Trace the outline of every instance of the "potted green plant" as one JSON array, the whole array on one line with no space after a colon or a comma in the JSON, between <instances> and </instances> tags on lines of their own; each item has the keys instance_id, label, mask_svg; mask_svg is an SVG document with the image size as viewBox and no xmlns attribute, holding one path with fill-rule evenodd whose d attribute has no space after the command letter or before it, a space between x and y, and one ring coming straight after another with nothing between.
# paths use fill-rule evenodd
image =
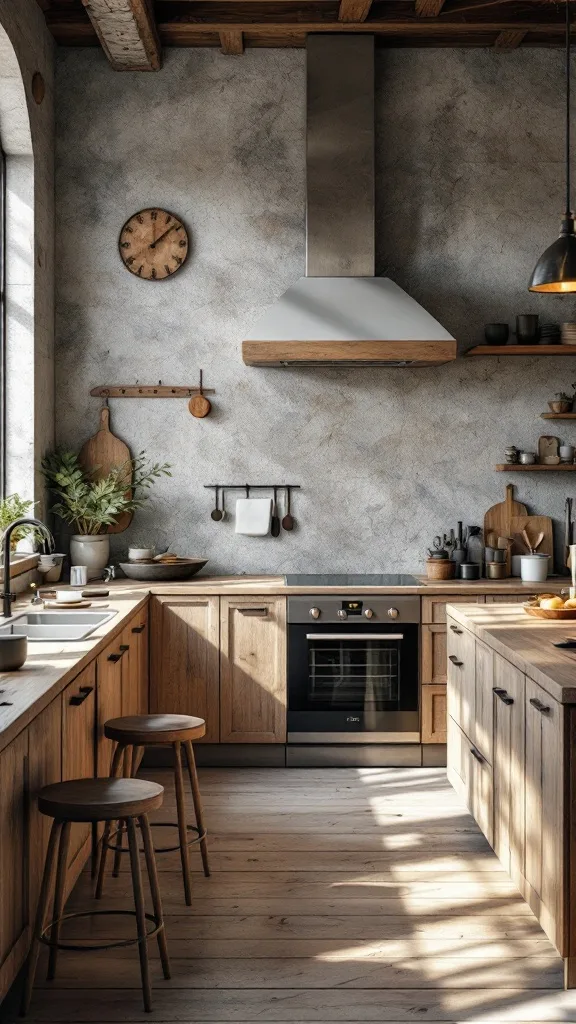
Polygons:
<instances>
[{"instance_id":1,"label":"potted green plant","mask_svg":"<svg viewBox=\"0 0 576 1024\"><path fill-rule=\"evenodd\" d=\"M140 509L147 499L149 489L161 475L171 476L168 463L150 463L144 450L123 465L115 467L106 475L97 479L95 475L84 471L75 452L60 448L45 456L42 462L42 469L48 485L56 500L50 509L54 514L73 527L75 531L71 538L70 550L72 564L87 565L89 569L102 569L109 561L109 537L105 530L116 522L122 514ZM127 480L131 482L127 491Z\"/></svg>"},{"instance_id":2,"label":"potted green plant","mask_svg":"<svg viewBox=\"0 0 576 1024\"><path fill-rule=\"evenodd\" d=\"M31 515L36 504L31 500L24 500L16 492L0 500L0 534L3 534L9 525L19 518ZM23 526L13 531L10 543L11 549L15 550L19 541L27 537L35 536L36 531L32 526Z\"/></svg>"},{"instance_id":3,"label":"potted green plant","mask_svg":"<svg viewBox=\"0 0 576 1024\"><path fill-rule=\"evenodd\" d=\"M553 401L549 401L548 404L551 412L558 414L570 412L573 407L574 395L570 395L565 392L561 392L559 393L555 393L555 397Z\"/></svg>"}]
</instances>

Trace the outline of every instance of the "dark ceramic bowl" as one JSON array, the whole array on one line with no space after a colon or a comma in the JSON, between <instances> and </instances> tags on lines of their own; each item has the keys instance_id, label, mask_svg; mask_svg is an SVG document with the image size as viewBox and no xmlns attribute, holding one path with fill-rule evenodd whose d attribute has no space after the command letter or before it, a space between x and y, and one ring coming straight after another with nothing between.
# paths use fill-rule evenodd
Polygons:
<instances>
[{"instance_id":1,"label":"dark ceramic bowl","mask_svg":"<svg viewBox=\"0 0 576 1024\"><path fill-rule=\"evenodd\" d=\"M0 672L8 672L18 670L25 663L27 656L27 639L26 635L9 634L4 635L0 635Z\"/></svg>"},{"instance_id":2,"label":"dark ceramic bowl","mask_svg":"<svg viewBox=\"0 0 576 1024\"><path fill-rule=\"evenodd\" d=\"M485 325L485 340L488 345L504 345L507 343L509 336L509 325L505 323L493 323Z\"/></svg>"}]
</instances>

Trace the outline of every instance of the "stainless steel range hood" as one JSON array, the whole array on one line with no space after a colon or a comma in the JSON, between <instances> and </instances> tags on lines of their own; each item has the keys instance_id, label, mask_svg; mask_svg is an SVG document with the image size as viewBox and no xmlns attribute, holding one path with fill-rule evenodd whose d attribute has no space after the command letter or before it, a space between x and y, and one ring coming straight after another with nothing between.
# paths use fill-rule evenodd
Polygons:
<instances>
[{"instance_id":1,"label":"stainless steel range hood","mask_svg":"<svg viewBox=\"0 0 576 1024\"><path fill-rule=\"evenodd\" d=\"M322 365L364 366L369 365L408 366L438 365L456 358L456 341L424 308L390 279L374 277L375 248L374 181L374 40L372 36L313 34L307 40L307 159L306 276L299 279L264 313L242 345L244 363L255 366Z\"/></svg>"}]
</instances>

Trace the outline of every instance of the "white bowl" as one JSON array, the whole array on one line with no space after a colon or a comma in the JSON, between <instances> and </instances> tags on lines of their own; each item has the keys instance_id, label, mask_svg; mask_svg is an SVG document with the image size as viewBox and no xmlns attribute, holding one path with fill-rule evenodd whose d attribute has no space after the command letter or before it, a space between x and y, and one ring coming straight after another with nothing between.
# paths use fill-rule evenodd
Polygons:
<instances>
[{"instance_id":1,"label":"white bowl","mask_svg":"<svg viewBox=\"0 0 576 1024\"><path fill-rule=\"evenodd\" d=\"M82 599L81 595L78 591L60 590L56 590L56 601L60 604L72 604L79 603Z\"/></svg>"},{"instance_id":2,"label":"white bowl","mask_svg":"<svg viewBox=\"0 0 576 1024\"><path fill-rule=\"evenodd\" d=\"M136 561L149 560L154 557L154 548L140 548L130 547L128 550L128 557L129 561Z\"/></svg>"}]
</instances>

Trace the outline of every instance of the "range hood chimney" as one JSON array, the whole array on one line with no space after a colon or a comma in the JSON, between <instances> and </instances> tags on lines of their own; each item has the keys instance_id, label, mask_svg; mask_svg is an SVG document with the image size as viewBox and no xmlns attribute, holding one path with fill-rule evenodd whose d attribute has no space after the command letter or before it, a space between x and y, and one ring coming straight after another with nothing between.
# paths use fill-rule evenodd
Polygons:
<instances>
[{"instance_id":1,"label":"range hood chimney","mask_svg":"<svg viewBox=\"0 0 576 1024\"><path fill-rule=\"evenodd\" d=\"M374 36L310 34L307 40L307 133L306 276L299 279L261 317L242 344L244 363L255 366L320 365L362 366L371 365L408 366L439 365L456 358L456 341L437 321L390 279L375 277L374 148Z\"/></svg>"}]
</instances>

